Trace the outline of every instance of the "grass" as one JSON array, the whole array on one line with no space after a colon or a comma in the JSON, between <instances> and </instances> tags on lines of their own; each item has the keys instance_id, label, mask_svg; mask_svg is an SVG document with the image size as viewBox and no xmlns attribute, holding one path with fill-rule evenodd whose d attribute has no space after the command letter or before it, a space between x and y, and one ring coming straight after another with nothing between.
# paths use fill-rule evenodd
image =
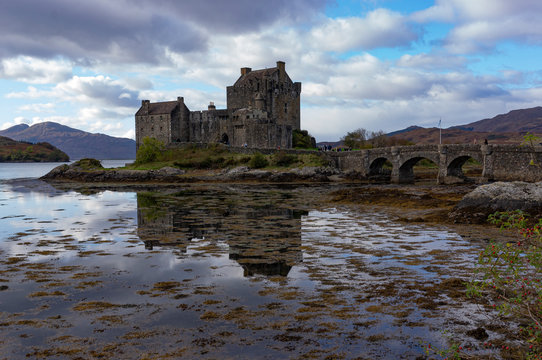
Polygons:
<instances>
[{"instance_id":1,"label":"grass","mask_svg":"<svg viewBox=\"0 0 542 360\"><path fill-rule=\"evenodd\" d=\"M137 163L125 166L125 169L136 170L156 170L165 167L174 167L186 170L215 170L233 168L240 166L256 167L269 170L276 169L290 169L290 168L311 166L315 167L328 165L327 160L318 154L289 154L285 152L280 152L269 155L255 154L251 155L231 152L224 146L218 144L214 144L204 148L193 146L184 148L172 149L168 149L157 155L155 161L144 163ZM266 164L264 167L254 166L254 157L264 157Z\"/></svg>"}]
</instances>

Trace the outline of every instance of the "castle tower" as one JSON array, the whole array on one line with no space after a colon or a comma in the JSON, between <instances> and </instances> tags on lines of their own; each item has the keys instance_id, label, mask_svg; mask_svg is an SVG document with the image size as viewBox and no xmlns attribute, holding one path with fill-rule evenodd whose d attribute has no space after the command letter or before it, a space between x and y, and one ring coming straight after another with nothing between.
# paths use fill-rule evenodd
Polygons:
<instances>
[{"instance_id":1,"label":"castle tower","mask_svg":"<svg viewBox=\"0 0 542 360\"><path fill-rule=\"evenodd\" d=\"M265 100L263 96L260 92L258 92L255 97L254 102L255 103L254 108L258 110L262 110L263 112L265 105Z\"/></svg>"}]
</instances>

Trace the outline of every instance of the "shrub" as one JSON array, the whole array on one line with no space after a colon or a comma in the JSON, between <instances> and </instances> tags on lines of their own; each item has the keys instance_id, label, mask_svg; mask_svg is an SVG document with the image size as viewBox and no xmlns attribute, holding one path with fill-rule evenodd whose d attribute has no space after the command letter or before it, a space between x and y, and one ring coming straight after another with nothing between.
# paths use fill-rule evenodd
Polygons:
<instances>
[{"instance_id":1,"label":"shrub","mask_svg":"<svg viewBox=\"0 0 542 360\"><path fill-rule=\"evenodd\" d=\"M517 237L516 241L504 243L493 242L480 253L476 273L480 274L480 278L472 281L468 287L468 295L475 297L488 296L492 307L502 315L514 314L514 317L531 323L520 327L520 337L524 341L524 350L528 358L539 358L542 354L542 218L532 226L527 224L532 223L522 211L517 210L510 212L497 212L489 216L489 221L503 229L517 229Z\"/></svg>"},{"instance_id":2,"label":"shrub","mask_svg":"<svg viewBox=\"0 0 542 360\"><path fill-rule=\"evenodd\" d=\"M272 163L277 166L282 166L286 167L298 161L297 155L289 154L283 151L281 151L276 153L272 156Z\"/></svg>"},{"instance_id":3,"label":"shrub","mask_svg":"<svg viewBox=\"0 0 542 360\"><path fill-rule=\"evenodd\" d=\"M293 130L292 137L292 147L295 148L305 148L303 149L315 148L316 146L314 139L308 132L307 130Z\"/></svg>"},{"instance_id":4,"label":"shrub","mask_svg":"<svg viewBox=\"0 0 542 360\"><path fill-rule=\"evenodd\" d=\"M139 148L136 155L136 164L149 163L157 160L165 149L164 143L154 138L145 137L142 144Z\"/></svg>"},{"instance_id":5,"label":"shrub","mask_svg":"<svg viewBox=\"0 0 542 360\"><path fill-rule=\"evenodd\" d=\"M263 168L269 165L268 161L262 153L256 152L252 157L250 161L249 162L249 167L251 168L260 169L258 168Z\"/></svg>"},{"instance_id":6,"label":"shrub","mask_svg":"<svg viewBox=\"0 0 542 360\"><path fill-rule=\"evenodd\" d=\"M79 160L73 164L75 166L80 168L84 170L98 169L102 169L103 167L100 161L92 158L85 158Z\"/></svg>"}]
</instances>

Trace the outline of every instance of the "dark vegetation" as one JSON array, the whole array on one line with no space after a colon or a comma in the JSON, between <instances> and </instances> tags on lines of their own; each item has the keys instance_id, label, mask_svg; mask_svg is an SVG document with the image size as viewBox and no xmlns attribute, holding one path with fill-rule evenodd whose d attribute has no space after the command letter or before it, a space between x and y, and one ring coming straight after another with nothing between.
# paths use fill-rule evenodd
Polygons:
<instances>
[{"instance_id":1,"label":"dark vegetation","mask_svg":"<svg viewBox=\"0 0 542 360\"><path fill-rule=\"evenodd\" d=\"M0 162L65 162L69 161L68 155L52 145L46 142L41 142L34 144L30 142L17 141L4 137L0 137Z\"/></svg>"},{"instance_id":2,"label":"dark vegetation","mask_svg":"<svg viewBox=\"0 0 542 360\"><path fill-rule=\"evenodd\" d=\"M77 161L72 165L82 170L89 170L104 169L100 161L92 158L84 158L86 159L81 159Z\"/></svg>"},{"instance_id":3,"label":"dark vegetation","mask_svg":"<svg viewBox=\"0 0 542 360\"><path fill-rule=\"evenodd\" d=\"M315 149L316 147L316 143L314 137L313 137L309 134L307 130L293 130L292 141L292 147L298 149Z\"/></svg>"},{"instance_id":4,"label":"dark vegetation","mask_svg":"<svg viewBox=\"0 0 542 360\"><path fill-rule=\"evenodd\" d=\"M135 163L129 168L138 169L157 169L167 166L175 167L186 170L215 170L245 166L256 169L271 167L287 168L292 167L317 166L327 166L328 162L322 155L317 153L311 154L290 154L285 151L280 151L270 155L265 155L258 152L251 154L247 154L231 152L227 147L221 144L213 144L203 147L194 145L182 148L166 148L164 144L155 139L146 138L138 150Z\"/></svg>"}]
</instances>

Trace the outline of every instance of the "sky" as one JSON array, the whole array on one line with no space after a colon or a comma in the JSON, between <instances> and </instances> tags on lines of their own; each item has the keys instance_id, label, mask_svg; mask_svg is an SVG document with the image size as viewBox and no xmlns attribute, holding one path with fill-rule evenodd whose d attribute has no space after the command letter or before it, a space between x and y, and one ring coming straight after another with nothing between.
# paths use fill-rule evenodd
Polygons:
<instances>
[{"instance_id":1,"label":"sky","mask_svg":"<svg viewBox=\"0 0 542 360\"><path fill-rule=\"evenodd\" d=\"M5 0L0 15L0 130L21 123L30 124L51 121L86 131L135 138L134 115L144 98L153 101L171 101L182 95L190 110L204 110L211 100L220 108L226 108L226 88L238 79L241 67L260 69L276 66L276 61L284 61L291 80L302 82L301 107L301 125L320 141L336 141L350 131L362 128L372 131L396 131L412 125L436 127L441 118L443 128L472 122L517 109L542 106L542 0L530 0L209 0L187 1L165 0Z\"/></svg>"}]
</instances>

